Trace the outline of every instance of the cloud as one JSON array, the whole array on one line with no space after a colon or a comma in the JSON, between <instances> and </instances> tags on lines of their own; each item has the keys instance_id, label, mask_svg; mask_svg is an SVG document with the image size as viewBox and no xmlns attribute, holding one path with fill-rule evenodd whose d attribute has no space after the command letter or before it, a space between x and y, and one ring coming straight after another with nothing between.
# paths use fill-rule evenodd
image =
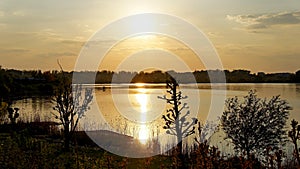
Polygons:
<instances>
[{"instance_id":1,"label":"cloud","mask_svg":"<svg viewBox=\"0 0 300 169\"><path fill-rule=\"evenodd\" d=\"M55 57L71 56L77 56L77 54L70 52L52 52L48 53L44 53L36 55L36 56L44 58Z\"/></svg>"},{"instance_id":2,"label":"cloud","mask_svg":"<svg viewBox=\"0 0 300 169\"><path fill-rule=\"evenodd\" d=\"M231 21L234 21L241 24L248 29L264 29L277 25L291 25L300 24L300 11L296 11L298 12L284 12L272 14L251 15L234 15L236 16L231 15L227 15L227 17L226 18Z\"/></svg>"},{"instance_id":3,"label":"cloud","mask_svg":"<svg viewBox=\"0 0 300 169\"><path fill-rule=\"evenodd\" d=\"M23 11L19 10L20 11L13 11L12 14L13 16L22 17L23 17L27 14Z\"/></svg>"},{"instance_id":4,"label":"cloud","mask_svg":"<svg viewBox=\"0 0 300 169\"><path fill-rule=\"evenodd\" d=\"M62 35L59 34L52 29L48 28L46 29L37 30L27 31L28 30L22 31L15 31L12 33L19 36L19 37L23 36L28 37L28 36L36 38L39 40L43 40L60 41L64 40Z\"/></svg>"},{"instance_id":5,"label":"cloud","mask_svg":"<svg viewBox=\"0 0 300 169\"><path fill-rule=\"evenodd\" d=\"M63 39L65 40L61 40L60 42L67 45L84 46L83 45L87 42L83 41L73 40L67 39Z\"/></svg>"},{"instance_id":6,"label":"cloud","mask_svg":"<svg viewBox=\"0 0 300 169\"><path fill-rule=\"evenodd\" d=\"M30 52L30 50L29 49L17 48L13 48L11 49L0 49L0 53L5 54L18 54Z\"/></svg>"},{"instance_id":7,"label":"cloud","mask_svg":"<svg viewBox=\"0 0 300 169\"><path fill-rule=\"evenodd\" d=\"M56 33L56 31L50 28L46 28L48 29L44 29L34 33L39 37L43 39L57 40L61 40L62 38L62 36L60 34Z\"/></svg>"},{"instance_id":8,"label":"cloud","mask_svg":"<svg viewBox=\"0 0 300 169\"><path fill-rule=\"evenodd\" d=\"M222 34L221 36L219 32L208 32L207 35L212 38L218 38L223 37Z\"/></svg>"}]
</instances>

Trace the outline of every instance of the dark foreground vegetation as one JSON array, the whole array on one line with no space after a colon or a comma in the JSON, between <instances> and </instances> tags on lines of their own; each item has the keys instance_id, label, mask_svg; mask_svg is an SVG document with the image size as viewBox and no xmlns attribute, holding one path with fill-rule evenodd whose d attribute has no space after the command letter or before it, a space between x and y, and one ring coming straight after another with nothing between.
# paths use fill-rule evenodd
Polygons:
<instances>
[{"instance_id":1,"label":"dark foreground vegetation","mask_svg":"<svg viewBox=\"0 0 300 169\"><path fill-rule=\"evenodd\" d=\"M289 161L283 160L287 157L282 150L272 151L270 150L263 155L264 159L263 161L257 159L254 153L247 158L244 154L233 156L225 156L215 147L209 146L207 141L195 143L194 147L191 150L189 155L185 154L179 158L179 151L175 148L166 155L159 155L147 158L133 158L121 157L110 153L100 148L92 142L84 132L76 132L74 138L71 142L70 151L65 151L63 144L61 132L55 123L39 122L26 123L20 122L14 125L10 124L2 124L0 136L0 168L88 168L162 168L194 168L217 169L255 169L297 168L297 163L295 159Z\"/></svg>"}]
</instances>

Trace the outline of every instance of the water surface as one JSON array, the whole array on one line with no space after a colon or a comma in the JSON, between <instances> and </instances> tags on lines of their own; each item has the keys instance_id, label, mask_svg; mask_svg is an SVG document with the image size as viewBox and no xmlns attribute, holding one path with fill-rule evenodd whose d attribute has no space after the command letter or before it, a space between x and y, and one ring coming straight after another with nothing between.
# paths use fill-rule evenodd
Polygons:
<instances>
[{"instance_id":1,"label":"water surface","mask_svg":"<svg viewBox=\"0 0 300 169\"><path fill-rule=\"evenodd\" d=\"M119 133L131 136L139 141L143 144L147 144L148 140L159 138L159 136L166 133L162 128L164 124L161 117L166 111L170 107L165 100L159 99L158 96L162 96L166 94L165 84L121 84L109 85L84 86L87 87L95 87L95 96L92 105L97 107L98 111L89 111L84 122L80 127L87 130L109 129ZM210 84L187 84L180 87L183 94L189 97L181 102L187 102L189 108L182 111L184 112L191 111L191 116L195 116L203 122L207 120L209 114L214 114L214 117L220 116L223 112L217 110L213 105L212 95L220 95L214 97L225 98L234 97L236 96L241 98L246 95L251 90L256 90L259 97L270 99L273 96L280 95L282 99L286 99L293 109L290 112L289 124L292 118L300 122L300 84L226 84L226 95L223 91L224 84L215 84L214 87L223 92L212 93ZM53 105L50 98L40 97L35 97L16 101L13 106L20 108L20 119L27 121L33 121L39 119L45 121L54 120L54 115L55 111L52 109ZM218 136L214 136L212 141L216 144L223 140ZM170 142L170 140L159 140L162 145ZM105 120L99 120L100 116Z\"/></svg>"}]
</instances>

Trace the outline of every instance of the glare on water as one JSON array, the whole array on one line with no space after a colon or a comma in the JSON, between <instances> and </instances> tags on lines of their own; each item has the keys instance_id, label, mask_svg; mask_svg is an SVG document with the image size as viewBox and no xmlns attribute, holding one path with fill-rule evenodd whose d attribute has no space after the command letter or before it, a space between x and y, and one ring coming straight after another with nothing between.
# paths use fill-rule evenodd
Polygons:
<instances>
[{"instance_id":1,"label":"glare on water","mask_svg":"<svg viewBox=\"0 0 300 169\"><path fill-rule=\"evenodd\" d=\"M140 121L141 123L139 128L138 137L139 141L143 144L146 144L148 139L149 139L149 130L146 124L142 124L146 122L147 118L147 112L149 108L149 102L148 97L149 97L147 93L145 88L139 88L137 89L138 93L136 94L135 95L135 101L138 103L140 112Z\"/></svg>"},{"instance_id":2,"label":"glare on water","mask_svg":"<svg viewBox=\"0 0 300 169\"><path fill-rule=\"evenodd\" d=\"M147 113L148 109L148 94L146 94L146 90L143 88L139 88L138 90L138 94L135 94L135 98L137 103L139 104L139 108L141 113ZM140 120L143 122L143 119Z\"/></svg>"},{"instance_id":3,"label":"glare on water","mask_svg":"<svg viewBox=\"0 0 300 169\"><path fill-rule=\"evenodd\" d=\"M142 124L140 126L138 137L139 141L143 144L146 144L148 139L149 139L149 128L146 126L148 125Z\"/></svg>"}]
</instances>

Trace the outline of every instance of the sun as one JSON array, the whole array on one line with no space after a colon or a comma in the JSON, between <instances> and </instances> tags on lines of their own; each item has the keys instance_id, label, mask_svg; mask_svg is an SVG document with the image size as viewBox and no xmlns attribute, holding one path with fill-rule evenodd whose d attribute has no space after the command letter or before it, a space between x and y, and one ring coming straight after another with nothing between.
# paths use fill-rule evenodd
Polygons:
<instances>
[{"instance_id":1,"label":"sun","mask_svg":"<svg viewBox=\"0 0 300 169\"><path fill-rule=\"evenodd\" d=\"M154 17L156 16L147 15L147 17L146 19L144 15L138 15L133 19L135 19L133 23L132 21L128 28L129 29L133 32L147 32L147 30L152 30L158 26L159 26L157 20L158 19Z\"/></svg>"}]
</instances>

